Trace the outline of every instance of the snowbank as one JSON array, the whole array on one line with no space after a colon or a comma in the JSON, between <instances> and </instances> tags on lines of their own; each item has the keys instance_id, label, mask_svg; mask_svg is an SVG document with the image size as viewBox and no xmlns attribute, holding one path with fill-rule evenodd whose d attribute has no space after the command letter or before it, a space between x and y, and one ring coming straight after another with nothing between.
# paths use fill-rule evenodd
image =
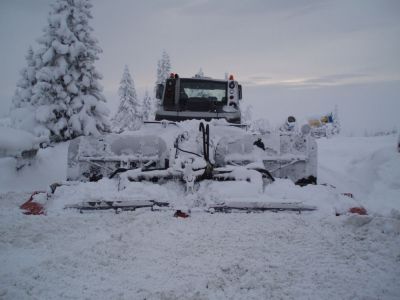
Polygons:
<instances>
[{"instance_id":1,"label":"snowbank","mask_svg":"<svg viewBox=\"0 0 400 300\"><path fill-rule=\"evenodd\" d=\"M35 159L29 166L27 165L17 171L16 167L17 163L16 159L10 157L4 158L0 158L0 193L3 193L11 191L22 191L31 192L35 190L47 190L50 184L55 182L64 181L66 178L67 156L68 143L62 143L55 146L43 149L39 149Z\"/></svg>"},{"instance_id":2,"label":"snowbank","mask_svg":"<svg viewBox=\"0 0 400 300\"><path fill-rule=\"evenodd\" d=\"M6 116L8 117L0 117L0 127L11 127L11 121L10 117Z\"/></svg>"},{"instance_id":3,"label":"snowbank","mask_svg":"<svg viewBox=\"0 0 400 300\"><path fill-rule=\"evenodd\" d=\"M8 127L0 127L0 157L15 156L21 156L22 151L26 150L37 149L39 148L39 143L42 141L28 132L21 130Z\"/></svg>"},{"instance_id":4,"label":"snowbank","mask_svg":"<svg viewBox=\"0 0 400 300\"><path fill-rule=\"evenodd\" d=\"M393 209L400 210L400 156L396 149L396 136L388 136L368 138L356 137L339 137L331 139L321 139L318 141L319 151L319 183L325 183L336 186L340 192L351 192L359 202L372 212L387 214Z\"/></svg>"}]
</instances>

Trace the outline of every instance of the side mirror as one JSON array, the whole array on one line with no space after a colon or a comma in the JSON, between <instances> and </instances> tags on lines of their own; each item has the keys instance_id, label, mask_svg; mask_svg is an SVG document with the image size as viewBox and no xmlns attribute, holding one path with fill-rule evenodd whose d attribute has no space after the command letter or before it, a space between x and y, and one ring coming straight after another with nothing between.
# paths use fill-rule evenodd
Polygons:
<instances>
[{"instance_id":1,"label":"side mirror","mask_svg":"<svg viewBox=\"0 0 400 300\"><path fill-rule=\"evenodd\" d=\"M240 101L242 98L242 86L240 85L238 85L238 97Z\"/></svg>"},{"instance_id":2,"label":"side mirror","mask_svg":"<svg viewBox=\"0 0 400 300\"><path fill-rule=\"evenodd\" d=\"M161 100L163 95L164 89L164 85L162 84L157 84L156 94L156 98Z\"/></svg>"}]
</instances>

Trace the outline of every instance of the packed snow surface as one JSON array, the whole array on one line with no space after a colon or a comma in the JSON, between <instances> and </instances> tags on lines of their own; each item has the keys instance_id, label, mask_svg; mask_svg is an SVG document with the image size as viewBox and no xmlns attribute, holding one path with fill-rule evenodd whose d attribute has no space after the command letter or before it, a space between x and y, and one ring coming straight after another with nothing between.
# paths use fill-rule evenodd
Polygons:
<instances>
[{"instance_id":1,"label":"packed snow surface","mask_svg":"<svg viewBox=\"0 0 400 300\"><path fill-rule=\"evenodd\" d=\"M122 190L115 180L103 180L97 183L82 183L59 187L49 201L47 216L26 216L21 213L18 206L29 198L28 190L45 189L50 182L65 179L67 143L39 151L36 163L17 172L13 168L11 159L0 159L1 169L0 190L0 298L11 299L400 299L400 157L396 147L397 136L370 138L351 138L339 137L319 140L319 181L322 185L298 187L288 180L280 179L258 191L252 182L203 182L195 187L198 193L184 196L184 186L173 182L161 185L146 183L130 183ZM152 199L171 202L175 207L196 207L188 219L172 218L173 210L152 211L145 209L117 214L110 212L81 213L63 209L63 205L91 200L111 200ZM212 214L204 212L201 208L212 202L255 201L298 202L318 206L318 211L301 213L283 212ZM369 216L347 214L348 208L361 205L367 208ZM353 193L353 200L341 193Z\"/></svg>"}]
</instances>

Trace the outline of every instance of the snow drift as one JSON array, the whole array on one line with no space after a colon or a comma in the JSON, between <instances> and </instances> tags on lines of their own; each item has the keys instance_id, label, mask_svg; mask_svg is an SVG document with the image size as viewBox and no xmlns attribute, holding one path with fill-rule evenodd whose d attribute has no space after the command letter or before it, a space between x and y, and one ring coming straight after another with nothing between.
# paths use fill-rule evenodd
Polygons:
<instances>
[{"instance_id":1,"label":"snow drift","mask_svg":"<svg viewBox=\"0 0 400 300\"><path fill-rule=\"evenodd\" d=\"M80 214L76 211L62 209L63 204L73 200L112 197L115 193L113 182L107 179L97 183L78 184L72 188L63 187L58 190L57 198L47 216L32 217L21 214L18 206L26 200L33 189L46 189L50 182L66 179L66 143L39 151L37 163L16 172L9 158L1 158L0 202L0 299L78 299L85 298L108 299L281 299L398 299L400 295L398 280L400 276L399 257L400 241L399 184L400 180L399 155L396 148L396 136L369 138L346 138L319 139L319 181L326 184L301 188L284 179L277 180L262 192L251 188L251 183L243 182L236 184L211 182L200 187L199 193L210 202L219 197L230 197L279 201L301 201L318 207L317 212L295 213L209 214L193 211L191 217L186 219L173 218L170 211L151 212L146 209L134 212ZM156 197L170 201L196 200L192 198L177 198L182 192L176 184L156 185L149 183L134 183L127 188L125 196L131 198ZM369 212L368 216L345 214L338 217L334 214L356 204L365 206ZM355 199L344 196L343 192L353 192Z\"/></svg>"}]
</instances>

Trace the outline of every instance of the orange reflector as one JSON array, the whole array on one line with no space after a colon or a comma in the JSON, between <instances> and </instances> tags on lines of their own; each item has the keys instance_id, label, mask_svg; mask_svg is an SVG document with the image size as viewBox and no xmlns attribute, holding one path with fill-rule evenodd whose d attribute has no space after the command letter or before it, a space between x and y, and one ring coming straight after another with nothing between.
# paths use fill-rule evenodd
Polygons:
<instances>
[{"instance_id":1,"label":"orange reflector","mask_svg":"<svg viewBox=\"0 0 400 300\"><path fill-rule=\"evenodd\" d=\"M361 207L353 207L349 209L349 212L355 214L364 215L368 215L367 210L363 207L359 206Z\"/></svg>"},{"instance_id":2,"label":"orange reflector","mask_svg":"<svg viewBox=\"0 0 400 300\"><path fill-rule=\"evenodd\" d=\"M43 191L36 191L34 192L33 192L28 200L20 206L20 209L22 209L24 214L29 215L45 215L45 210L43 205L37 202L34 202L34 196L41 193L47 193Z\"/></svg>"}]
</instances>

